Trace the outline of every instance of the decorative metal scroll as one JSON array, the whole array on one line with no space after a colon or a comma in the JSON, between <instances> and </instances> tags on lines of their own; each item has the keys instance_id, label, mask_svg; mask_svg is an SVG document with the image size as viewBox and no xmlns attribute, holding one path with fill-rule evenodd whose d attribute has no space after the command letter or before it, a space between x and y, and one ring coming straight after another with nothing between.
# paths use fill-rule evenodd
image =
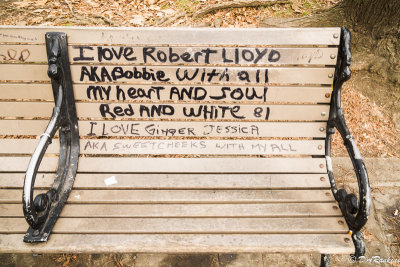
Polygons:
<instances>
[{"instance_id":1,"label":"decorative metal scroll","mask_svg":"<svg viewBox=\"0 0 400 267\"><path fill-rule=\"evenodd\" d=\"M350 66L351 61L350 40L351 38L350 33L346 28L342 28L341 35L341 40L339 48L338 59L335 74L329 119L328 122L326 144L326 157L328 169L328 174L330 181L333 194L335 198L338 202L341 210L349 227L352 232L352 237L356 250L355 257L357 258L365 254L365 246L360 229L364 226L368 219L371 204L370 193L370 187L367 172L360 153L346 124L341 103L341 90L343 83L349 79L351 75ZM345 189L338 189L336 185L333 173L331 157L331 137L335 132L334 128L338 129L353 165L358 182L359 198L353 193L347 193Z\"/></svg>"},{"instance_id":2,"label":"decorative metal scroll","mask_svg":"<svg viewBox=\"0 0 400 267\"><path fill-rule=\"evenodd\" d=\"M65 33L49 32L45 36L49 67L48 74L51 79L55 105L51 119L45 131L41 136L39 143L33 154L26 172L23 191L23 210L25 218L30 226L23 240L31 243L47 241L51 231L67 199L73 185L77 169L79 152L79 142L78 121L75 106L70 68L68 57L67 37ZM43 157L57 130L59 130L60 150L57 170L54 182L50 190L45 193L40 194L33 198L35 179Z\"/></svg>"}]
</instances>

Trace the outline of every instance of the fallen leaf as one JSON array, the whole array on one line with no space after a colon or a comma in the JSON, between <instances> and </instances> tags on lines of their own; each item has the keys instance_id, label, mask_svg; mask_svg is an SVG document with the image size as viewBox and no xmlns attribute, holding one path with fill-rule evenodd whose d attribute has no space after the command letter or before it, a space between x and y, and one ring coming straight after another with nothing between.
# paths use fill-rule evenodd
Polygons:
<instances>
[{"instance_id":1,"label":"fallen leaf","mask_svg":"<svg viewBox=\"0 0 400 267\"><path fill-rule=\"evenodd\" d=\"M160 11L167 15L173 15L175 12L175 10L171 9L165 9Z\"/></svg>"},{"instance_id":2,"label":"fallen leaf","mask_svg":"<svg viewBox=\"0 0 400 267\"><path fill-rule=\"evenodd\" d=\"M44 11L49 12L48 10L44 9L37 9L32 12L34 13L40 13Z\"/></svg>"},{"instance_id":3,"label":"fallen leaf","mask_svg":"<svg viewBox=\"0 0 400 267\"><path fill-rule=\"evenodd\" d=\"M32 19L31 22L33 24L37 24L42 22L43 20L43 18L41 17L36 17Z\"/></svg>"},{"instance_id":4,"label":"fallen leaf","mask_svg":"<svg viewBox=\"0 0 400 267\"><path fill-rule=\"evenodd\" d=\"M385 192L383 188L379 187L377 187L377 188L381 194L385 195Z\"/></svg>"},{"instance_id":5,"label":"fallen leaf","mask_svg":"<svg viewBox=\"0 0 400 267\"><path fill-rule=\"evenodd\" d=\"M100 6L101 5L97 3L90 0L86 0L86 1L90 6L95 7L95 8Z\"/></svg>"},{"instance_id":6,"label":"fallen leaf","mask_svg":"<svg viewBox=\"0 0 400 267\"><path fill-rule=\"evenodd\" d=\"M47 2L47 0L37 0L39 1L35 1L35 5L40 6L44 6Z\"/></svg>"},{"instance_id":7,"label":"fallen leaf","mask_svg":"<svg viewBox=\"0 0 400 267\"><path fill-rule=\"evenodd\" d=\"M369 241L377 239L376 238L373 234L366 230L364 230L363 235L364 233L364 238Z\"/></svg>"},{"instance_id":8,"label":"fallen leaf","mask_svg":"<svg viewBox=\"0 0 400 267\"><path fill-rule=\"evenodd\" d=\"M132 24L141 26L144 25L144 21L145 21L144 17L140 15L133 15L131 20L129 22Z\"/></svg>"},{"instance_id":9,"label":"fallen leaf","mask_svg":"<svg viewBox=\"0 0 400 267\"><path fill-rule=\"evenodd\" d=\"M21 8L29 6L31 3L30 1L24 1L20 2L15 2L12 4L16 5Z\"/></svg>"},{"instance_id":10,"label":"fallen leaf","mask_svg":"<svg viewBox=\"0 0 400 267\"><path fill-rule=\"evenodd\" d=\"M399 212L399 210L397 209L395 210L394 210L392 214L395 216L398 216Z\"/></svg>"}]
</instances>

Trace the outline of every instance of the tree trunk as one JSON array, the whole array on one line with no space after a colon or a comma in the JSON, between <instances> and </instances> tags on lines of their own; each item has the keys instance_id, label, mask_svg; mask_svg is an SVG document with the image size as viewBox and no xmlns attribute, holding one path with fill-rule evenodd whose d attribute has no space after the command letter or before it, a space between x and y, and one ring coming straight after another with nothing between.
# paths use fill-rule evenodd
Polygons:
<instances>
[{"instance_id":1,"label":"tree trunk","mask_svg":"<svg viewBox=\"0 0 400 267\"><path fill-rule=\"evenodd\" d=\"M399 103L400 87L400 0L343 0L333 11L337 9L341 10L336 14L342 14L346 26L352 30L354 34L353 42L358 58L369 58L367 69L368 73L363 72L359 75L367 75L372 78L367 84L360 82L359 86L365 95L369 96L375 101L385 106L389 109L393 116L393 120L397 128L400 129L400 107Z\"/></svg>"},{"instance_id":2,"label":"tree trunk","mask_svg":"<svg viewBox=\"0 0 400 267\"><path fill-rule=\"evenodd\" d=\"M386 59L390 64L389 68L392 73L387 77L393 82L400 83L399 75L394 73L400 72L400 0L345 0L337 7L341 9L347 23L354 31L362 34L364 38L360 38L364 47L375 50L376 54Z\"/></svg>"},{"instance_id":3,"label":"tree trunk","mask_svg":"<svg viewBox=\"0 0 400 267\"><path fill-rule=\"evenodd\" d=\"M345 0L339 5L343 10L345 15L345 19L349 21L352 24L353 28L362 30L371 35L376 40L387 37L390 35L396 35L393 37L398 37L400 33L400 0Z\"/></svg>"}]
</instances>

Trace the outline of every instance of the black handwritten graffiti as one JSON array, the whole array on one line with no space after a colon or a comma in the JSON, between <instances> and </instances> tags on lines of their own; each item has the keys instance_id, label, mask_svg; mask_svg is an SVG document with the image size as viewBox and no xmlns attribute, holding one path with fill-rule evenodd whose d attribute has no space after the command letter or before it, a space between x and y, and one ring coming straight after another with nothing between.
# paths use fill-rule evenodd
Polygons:
<instances>
[{"instance_id":1,"label":"black handwritten graffiti","mask_svg":"<svg viewBox=\"0 0 400 267\"><path fill-rule=\"evenodd\" d=\"M28 37L19 35L15 35L9 34L0 33L0 37L15 39L17 39L25 41L37 41L37 38L35 37L31 38L33 37Z\"/></svg>"},{"instance_id":2,"label":"black handwritten graffiti","mask_svg":"<svg viewBox=\"0 0 400 267\"><path fill-rule=\"evenodd\" d=\"M86 135L89 136L217 136L226 135L232 137L240 135L247 135L255 137L262 135L261 131L257 125L253 125L229 124L221 125L217 123L208 123L202 126L192 127L195 125L189 125L189 127L171 126L161 125L156 122L153 123L149 122L137 122L133 123L129 122L111 122L113 123L97 122L91 121L89 126L90 130Z\"/></svg>"},{"instance_id":3,"label":"black handwritten graffiti","mask_svg":"<svg viewBox=\"0 0 400 267\"><path fill-rule=\"evenodd\" d=\"M20 51L18 51L14 49L8 49L6 53L4 54L0 54L0 60L3 61L15 61L24 62L28 59L30 55L30 51L28 49L24 49Z\"/></svg>"},{"instance_id":4,"label":"black handwritten graffiti","mask_svg":"<svg viewBox=\"0 0 400 267\"><path fill-rule=\"evenodd\" d=\"M146 46L142 48L137 47L123 46L72 46L73 49L78 50L73 52L77 56L73 57L73 62L84 61L95 62L126 61L131 62L157 64L164 63L183 64L191 63L196 64L214 64L218 61L230 64L248 64L271 63L278 62L281 57L281 52L277 50L266 48L262 49L256 48L229 48L215 49L207 47L192 47L188 48L170 47L167 48L161 47Z\"/></svg>"}]
</instances>

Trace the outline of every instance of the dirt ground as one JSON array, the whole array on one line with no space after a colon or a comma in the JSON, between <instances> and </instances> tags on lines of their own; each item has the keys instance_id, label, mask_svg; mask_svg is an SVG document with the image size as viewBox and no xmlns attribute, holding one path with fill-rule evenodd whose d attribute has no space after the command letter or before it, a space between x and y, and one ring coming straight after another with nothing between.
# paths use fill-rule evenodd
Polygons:
<instances>
[{"instance_id":1,"label":"dirt ground","mask_svg":"<svg viewBox=\"0 0 400 267\"><path fill-rule=\"evenodd\" d=\"M215 11L209 12L209 8L215 4L225 5L230 1L206 0L143 0L120 0L116 1L106 0L53 0L0 0L0 24L7 25L114 26L138 27L143 26L169 26L224 27L259 27L265 18L292 19L312 15L337 4L341 0L304 0L280 1L280 3L266 6L234 8L221 8ZM400 112L400 85L386 83L379 70L379 63L371 62L362 49L357 47L354 54L352 66L352 79L344 85L342 99L347 123L364 157L369 158L400 158L400 124L395 127L396 112ZM138 255L134 254L84 255L0 255L0 266L84 266L89 263L94 266L239 266L247 262L250 266L268 266L275 260L266 255L227 255L223 254L207 255ZM390 182L377 179L372 183L375 212L375 227L380 229L381 237L366 230L366 238L369 243L377 242L387 250L385 255L400 258L399 245L400 219L391 213L400 208L399 197L400 189L399 179L400 171L395 171ZM294 264L296 259L300 259L300 266L318 265L320 259L314 255L312 258L305 256L293 256L293 262L289 256L277 256ZM336 133L333 143L333 155L337 157L347 155L340 137ZM335 257L333 262L339 266L345 266L341 259ZM350 187L350 182L343 178L344 184Z\"/></svg>"}]
</instances>

